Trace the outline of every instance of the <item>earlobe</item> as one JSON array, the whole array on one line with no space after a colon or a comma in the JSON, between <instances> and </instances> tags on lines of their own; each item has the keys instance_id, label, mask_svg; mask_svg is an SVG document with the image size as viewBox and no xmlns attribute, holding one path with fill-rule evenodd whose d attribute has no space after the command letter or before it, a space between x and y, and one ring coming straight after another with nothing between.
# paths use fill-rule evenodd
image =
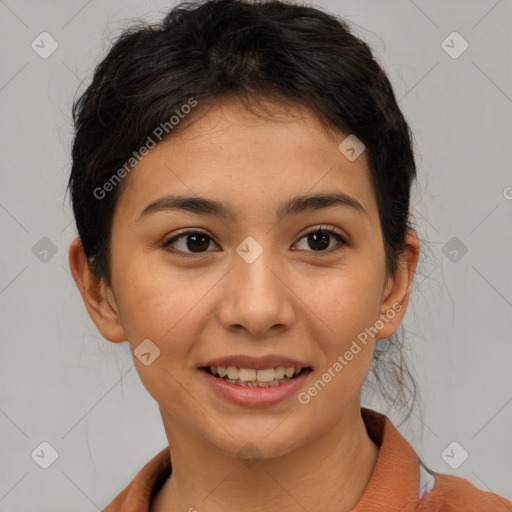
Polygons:
<instances>
[{"instance_id":1,"label":"earlobe","mask_svg":"<svg viewBox=\"0 0 512 512\"><path fill-rule=\"evenodd\" d=\"M89 315L100 332L106 339L112 342L119 342L126 341L127 339L115 301L110 289L105 284L104 280L98 281L91 269L84 252L80 238L76 238L71 243L69 249L69 263L73 278L80 293Z\"/></svg>"},{"instance_id":2,"label":"earlobe","mask_svg":"<svg viewBox=\"0 0 512 512\"><path fill-rule=\"evenodd\" d=\"M406 246L400 257L395 275L391 277L387 280L383 296L380 312L380 318L384 324L376 338L381 339L391 336L398 328L405 314L410 296L410 292L419 256L419 242L415 230L408 230L406 237Z\"/></svg>"}]
</instances>

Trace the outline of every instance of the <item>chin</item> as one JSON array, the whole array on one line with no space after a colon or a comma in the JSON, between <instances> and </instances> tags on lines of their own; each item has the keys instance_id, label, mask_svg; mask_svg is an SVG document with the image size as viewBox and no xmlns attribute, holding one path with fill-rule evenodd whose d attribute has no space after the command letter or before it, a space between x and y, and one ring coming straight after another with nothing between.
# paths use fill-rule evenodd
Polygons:
<instances>
[{"instance_id":1,"label":"chin","mask_svg":"<svg viewBox=\"0 0 512 512\"><path fill-rule=\"evenodd\" d=\"M218 426L204 434L206 438L210 438L210 442L222 451L240 459L243 463L245 459L271 459L284 456L307 444L309 440L304 436L304 428L290 428L291 424L285 425L289 419L269 418L265 420L246 420L233 423L228 430L229 434ZM214 429L216 435L211 437Z\"/></svg>"}]
</instances>

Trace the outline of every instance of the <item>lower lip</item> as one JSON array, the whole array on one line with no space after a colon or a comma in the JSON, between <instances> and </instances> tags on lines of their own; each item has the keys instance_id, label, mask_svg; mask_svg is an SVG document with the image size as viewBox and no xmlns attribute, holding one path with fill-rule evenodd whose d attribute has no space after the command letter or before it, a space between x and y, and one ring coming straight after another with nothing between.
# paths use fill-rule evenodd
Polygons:
<instances>
[{"instance_id":1,"label":"lower lip","mask_svg":"<svg viewBox=\"0 0 512 512\"><path fill-rule=\"evenodd\" d=\"M305 380L311 371L310 369L304 370L296 377L280 385L269 387L249 387L232 384L210 374L205 369L199 369L200 373L206 381L214 390L214 391L227 400L235 404L248 407L264 407L274 405L287 399L296 393L303 384Z\"/></svg>"}]
</instances>

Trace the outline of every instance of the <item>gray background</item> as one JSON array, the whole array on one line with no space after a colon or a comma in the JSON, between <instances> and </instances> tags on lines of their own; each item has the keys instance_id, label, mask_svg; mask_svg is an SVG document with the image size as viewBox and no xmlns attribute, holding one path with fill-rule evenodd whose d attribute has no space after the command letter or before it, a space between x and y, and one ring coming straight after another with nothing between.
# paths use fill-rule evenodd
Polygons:
<instances>
[{"instance_id":1,"label":"gray background","mask_svg":"<svg viewBox=\"0 0 512 512\"><path fill-rule=\"evenodd\" d=\"M2 115L0 209L2 248L0 255L1 360L0 383L0 511L95 511L105 506L156 452L167 444L157 406L139 381L127 343L113 345L102 338L91 323L69 272L66 249L76 234L65 188L70 166L71 121L70 109L75 93L89 83L93 69L129 18L158 19L172 3L161 1L47 1L0 0L2 60L0 74L0 102ZM317 1L315 5L340 14L355 24L355 32L369 43L391 77L399 103L415 134L419 178L412 205L424 251L404 324L409 357L422 393L423 404L400 429L430 469L467 478L481 488L512 498L512 342L512 250L511 227L512 203L512 69L511 48L512 4L511 0L453 1ZM51 444L58 453L57 461L44 470L30 456L43 440ZM470 456L455 470L446 463L441 453L455 440ZM455 30L470 44L465 52L453 59L441 44ZM45 60L30 45L46 30L60 46ZM387 413L386 405L377 397L366 397L364 404ZM460 51L462 40L452 37L447 40L451 54ZM456 446L451 460L459 458L462 450Z\"/></svg>"}]
</instances>

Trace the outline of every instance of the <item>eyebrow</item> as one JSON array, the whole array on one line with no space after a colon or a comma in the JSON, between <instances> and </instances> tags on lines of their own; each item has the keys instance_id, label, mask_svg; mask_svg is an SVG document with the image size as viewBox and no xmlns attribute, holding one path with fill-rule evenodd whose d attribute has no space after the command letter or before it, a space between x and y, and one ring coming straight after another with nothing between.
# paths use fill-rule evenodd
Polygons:
<instances>
[{"instance_id":1,"label":"eyebrow","mask_svg":"<svg viewBox=\"0 0 512 512\"><path fill-rule=\"evenodd\" d=\"M152 213L161 211L184 210L198 214L218 216L233 222L238 221L238 215L232 206L210 199L198 196L191 196L169 195L158 199L148 204L140 214L139 219ZM276 219L281 220L287 216L300 214L306 212L319 210L334 206L348 207L359 214L368 218L368 214L360 202L345 193L339 192L331 192L297 196L290 199L279 205L276 211Z\"/></svg>"}]
</instances>

